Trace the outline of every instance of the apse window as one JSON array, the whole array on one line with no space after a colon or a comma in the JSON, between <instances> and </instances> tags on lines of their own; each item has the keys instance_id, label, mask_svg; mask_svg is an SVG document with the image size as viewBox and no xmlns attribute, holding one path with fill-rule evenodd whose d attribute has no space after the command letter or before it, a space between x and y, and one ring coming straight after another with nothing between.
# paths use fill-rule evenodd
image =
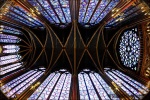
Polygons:
<instances>
[{"instance_id":1,"label":"apse window","mask_svg":"<svg viewBox=\"0 0 150 100\"><path fill-rule=\"evenodd\" d=\"M18 36L22 34L22 32L20 30L10 27L4 25L0 25L0 75L4 75L10 72L14 71L23 67L23 62L21 62L22 57L19 52L20 52L20 46L18 45L21 40Z\"/></svg>"},{"instance_id":2,"label":"apse window","mask_svg":"<svg viewBox=\"0 0 150 100\"><path fill-rule=\"evenodd\" d=\"M137 70L139 58L140 56L140 40L138 34L138 30L137 28L134 28L124 31L121 37L119 46L119 50L121 61L125 67L126 66L128 68L129 68L135 71Z\"/></svg>"}]
</instances>

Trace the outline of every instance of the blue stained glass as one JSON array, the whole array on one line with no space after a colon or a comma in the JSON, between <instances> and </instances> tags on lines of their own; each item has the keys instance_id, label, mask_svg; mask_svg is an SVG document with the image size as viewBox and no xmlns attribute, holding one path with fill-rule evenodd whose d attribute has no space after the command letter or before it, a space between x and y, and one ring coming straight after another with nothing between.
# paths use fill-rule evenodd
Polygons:
<instances>
[{"instance_id":1,"label":"blue stained glass","mask_svg":"<svg viewBox=\"0 0 150 100\"><path fill-rule=\"evenodd\" d=\"M18 37L10 35L2 34L0 34L0 38L9 39L18 39Z\"/></svg>"},{"instance_id":2,"label":"blue stained glass","mask_svg":"<svg viewBox=\"0 0 150 100\"><path fill-rule=\"evenodd\" d=\"M20 69L9 74L7 74L1 78L0 77L1 82L2 80L7 78L8 77L17 73L20 71L24 70L24 68ZM2 87L1 86L1 88L2 88Z\"/></svg>"},{"instance_id":3,"label":"blue stained glass","mask_svg":"<svg viewBox=\"0 0 150 100\"><path fill-rule=\"evenodd\" d=\"M101 16L99 16L108 4L110 2L107 0L102 0L98 7L97 8L93 16L92 15L92 20L91 18L90 23L94 23L97 18L99 17Z\"/></svg>"},{"instance_id":4,"label":"blue stained glass","mask_svg":"<svg viewBox=\"0 0 150 100\"><path fill-rule=\"evenodd\" d=\"M50 97L50 99L53 99L58 100L59 98L60 93L61 95L61 90L65 81L66 75L67 74L62 74L58 82L57 83L57 84L52 93Z\"/></svg>"},{"instance_id":5,"label":"blue stained glass","mask_svg":"<svg viewBox=\"0 0 150 100\"><path fill-rule=\"evenodd\" d=\"M9 25L14 27L21 28L21 25L10 22L5 21L1 20L0 19L0 23L5 23L3 24Z\"/></svg>"},{"instance_id":6,"label":"blue stained glass","mask_svg":"<svg viewBox=\"0 0 150 100\"><path fill-rule=\"evenodd\" d=\"M66 23L66 21L65 16L64 16L62 11L58 0L50 0L50 1L54 8L57 14L58 16L59 14L59 17L62 23ZM63 1L62 0L62 2L63 2Z\"/></svg>"},{"instance_id":7,"label":"blue stained glass","mask_svg":"<svg viewBox=\"0 0 150 100\"><path fill-rule=\"evenodd\" d=\"M101 92L102 89L101 90L97 89L99 91L100 95L104 95L100 97L106 100L106 99L110 99L111 98L111 99L121 100L118 97L113 91L110 87L102 78L98 73L90 74L90 76L93 76L93 77L91 77L91 79L94 79L94 75L97 79L101 85L103 89L103 92L105 90L105 92L107 92L107 95L106 94L104 94L104 92L103 93ZM97 82L94 82L94 80L93 81L94 84L98 84ZM97 87L96 88L99 88L99 85L97 85ZM96 86L96 85L95 85Z\"/></svg>"},{"instance_id":8,"label":"blue stained glass","mask_svg":"<svg viewBox=\"0 0 150 100\"><path fill-rule=\"evenodd\" d=\"M32 70L20 76L6 84L1 87L1 89L3 92L4 93L8 96L7 97L15 98L16 96L16 94L20 94L21 93L34 82L45 72L34 70Z\"/></svg>"},{"instance_id":9,"label":"blue stained glass","mask_svg":"<svg viewBox=\"0 0 150 100\"><path fill-rule=\"evenodd\" d=\"M100 16L100 18L99 16L95 23L97 24L98 23L108 14L111 10L112 9L119 3L119 0L112 0L107 7Z\"/></svg>"},{"instance_id":10,"label":"blue stained glass","mask_svg":"<svg viewBox=\"0 0 150 100\"><path fill-rule=\"evenodd\" d=\"M140 83L138 82L126 75L121 72L120 72L117 70L109 70L104 72L119 86L129 95L133 97L135 98L133 99L141 99L143 98L143 94L144 96L149 91L147 87L146 87Z\"/></svg>"},{"instance_id":11,"label":"blue stained glass","mask_svg":"<svg viewBox=\"0 0 150 100\"><path fill-rule=\"evenodd\" d=\"M69 0L59 0L61 1L57 0L48 0L50 1L44 0L28 0L28 2L39 10L39 12L41 12L43 16L49 20L50 22L50 23L58 25L59 24L64 23L64 24L72 22L71 21L71 17L69 4Z\"/></svg>"},{"instance_id":12,"label":"blue stained glass","mask_svg":"<svg viewBox=\"0 0 150 100\"><path fill-rule=\"evenodd\" d=\"M25 76L28 77L32 74L33 74L33 71L30 71L14 79L1 87L1 89L3 92L4 93L5 93L10 90L10 87L9 86L15 82L16 82L16 85L20 83L21 81L25 79ZM21 79L19 82L16 81L20 80L18 79ZM13 87L15 86L10 86Z\"/></svg>"},{"instance_id":13,"label":"blue stained glass","mask_svg":"<svg viewBox=\"0 0 150 100\"><path fill-rule=\"evenodd\" d=\"M71 83L71 74L68 73L65 80L62 90L61 94L60 95L60 99L64 99L69 98L70 89Z\"/></svg>"},{"instance_id":14,"label":"blue stained glass","mask_svg":"<svg viewBox=\"0 0 150 100\"><path fill-rule=\"evenodd\" d=\"M4 32L12 34L17 34L18 35L23 33L21 31L14 28L8 27L9 26L0 25L0 32Z\"/></svg>"},{"instance_id":15,"label":"blue stained glass","mask_svg":"<svg viewBox=\"0 0 150 100\"><path fill-rule=\"evenodd\" d=\"M50 89L49 92L48 91L45 91L44 89L46 89L47 86L51 80L55 77L55 78L58 78L56 77L55 73L52 73L47 77L46 80L39 86L36 91L28 98L28 100L33 100L33 99L35 100L36 99L39 97L40 94L42 93L42 91L43 91L43 93L45 96L44 96L45 98L42 99L46 99L48 97L48 93L50 93ZM46 92L48 92L47 94ZM44 90L44 91L43 90ZM44 92L45 91L45 92Z\"/></svg>"},{"instance_id":16,"label":"blue stained glass","mask_svg":"<svg viewBox=\"0 0 150 100\"><path fill-rule=\"evenodd\" d=\"M98 99L98 96L95 90L89 77L88 74L83 74L86 85L88 92L88 94L91 100L94 99Z\"/></svg>"},{"instance_id":17,"label":"blue stained glass","mask_svg":"<svg viewBox=\"0 0 150 100\"><path fill-rule=\"evenodd\" d=\"M71 74L68 72L64 72L63 74L61 70L59 70L59 71L54 72L49 75L45 80L37 89L28 99L29 100L37 99L39 100L54 99L69 99L70 90L71 82ZM61 71L61 73L59 72ZM51 92L51 96L50 94Z\"/></svg>"},{"instance_id":18,"label":"blue stained glass","mask_svg":"<svg viewBox=\"0 0 150 100\"><path fill-rule=\"evenodd\" d=\"M128 76L117 70L113 70L111 71L117 75L119 75L120 79L121 78L128 83L137 89L139 90L137 91L139 91L143 94L147 94L149 90L149 89L140 83L136 81Z\"/></svg>"},{"instance_id":19,"label":"blue stained glass","mask_svg":"<svg viewBox=\"0 0 150 100\"><path fill-rule=\"evenodd\" d=\"M44 72L38 72L34 75L32 77L28 78L28 80L27 79L26 82L21 84L20 86L17 86L20 87L21 86L20 90L16 92L18 94L21 94L26 88L29 87L33 82L36 81ZM22 87L21 85L24 85L25 84L25 86Z\"/></svg>"},{"instance_id":20,"label":"blue stained glass","mask_svg":"<svg viewBox=\"0 0 150 100\"><path fill-rule=\"evenodd\" d=\"M13 11L27 20L37 25L38 26L42 26L42 25L39 20L35 19L37 18L32 18L32 16L24 10L21 8L17 6L13 7L12 7L9 9Z\"/></svg>"},{"instance_id":21,"label":"blue stained glass","mask_svg":"<svg viewBox=\"0 0 150 100\"><path fill-rule=\"evenodd\" d=\"M42 93L41 94L38 99L47 99L50 94L50 93L52 90L58 79L60 75L60 73L57 73L54 77L49 83Z\"/></svg>"},{"instance_id":22,"label":"blue stained glass","mask_svg":"<svg viewBox=\"0 0 150 100\"><path fill-rule=\"evenodd\" d=\"M48 17L49 21L53 23L54 23L55 20L55 23L60 23L56 15L49 4L46 0L38 0L38 1L42 6L42 8L43 6L46 11L45 13L46 17L45 15L46 19L48 16L49 18ZM48 11L48 15L47 13ZM50 16L51 16L52 17L50 17ZM53 22L52 21L53 19Z\"/></svg>"},{"instance_id":23,"label":"blue stained glass","mask_svg":"<svg viewBox=\"0 0 150 100\"><path fill-rule=\"evenodd\" d=\"M60 0L60 3L66 18L68 24L69 23L71 22L71 17L69 4L69 0Z\"/></svg>"},{"instance_id":24,"label":"blue stained glass","mask_svg":"<svg viewBox=\"0 0 150 100\"><path fill-rule=\"evenodd\" d=\"M10 35L2 34L0 34L0 42L5 43L19 43L21 41L18 37Z\"/></svg>"},{"instance_id":25,"label":"blue stained glass","mask_svg":"<svg viewBox=\"0 0 150 100\"><path fill-rule=\"evenodd\" d=\"M20 63L14 63L16 64L7 65L9 66L4 66L0 68L0 75L3 75L14 70L18 69L18 68L22 67L22 64Z\"/></svg>"},{"instance_id":26,"label":"blue stained glass","mask_svg":"<svg viewBox=\"0 0 150 100\"><path fill-rule=\"evenodd\" d=\"M9 12L5 15L12 18L15 20L25 24L25 25L33 27L37 25L36 24L31 22L31 21L30 22L28 17L28 20L19 15L16 14L12 12ZM14 9L12 6L10 9L15 11L16 12L17 13L21 13L21 12L15 9L15 10ZM29 18L31 19L31 17Z\"/></svg>"},{"instance_id":27,"label":"blue stained glass","mask_svg":"<svg viewBox=\"0 0 150 100\"><path fill-rule=\"evenodd\" d=\"M115 78L111 75L111 74L106 72L107 75L119 86L130 96L133 96L133 94L131 93L132 92L127 89L130 87L126 87L125 88L124 83L121 83L123 82L119 80L121 79Z\"/></svg>"},{"instance_id":28,"label":"blue stained glass","mask_svg":"<svg viewBox=\"0 0 150 100\"><path fill-rule=\"evenodd\" d=\"M0 57L0 65L3 65L15 62L19 61L21 58L21 56L19 55L11 55L7 56L4 56Z\"/></svg>"},{"instance_id":29,"label":"blue stained glass","mask_svg":"<svg viewBox=\"0 0 150 100\"><path fill-rule=\"evenodd\" d=\"M108 100L112 99L119 100L119 99L115 93L113 91L108 85L102 78L99 74L95 72L90 72L92 71L85 69L87 70L82 70L84 71L78 74L79 85L80 99L83 100L81 99L85 100L89 100L89 99L93 100L97 99L96 100L101 98L103 100ZM88 71L90 73L85 73ZM100 98L98 96L99 94ZM97 89L97 93L96 91ZM112 96L113 94L113 98Z\"/></svg>"},{"instance_id":30,"label":"blue stained glass","mask_svg":"<svg viewBox=\"0 0 150 100\"><path fill-rule=\"evenodd\" d=\"M93 12L96 7L97 4L99 0L90 0L90 2L87 10L86 15L84 19L84 23L88 23L89 20Z\"/></svg>"},{"instance_id":31,"label":"blue stained glass","mask_svg":"<svg viewBox=\"0 0 150 100\"><path fill-rule=\"evenodd\" d=\"M99 82L94 74L90 73L90 76L99 94L102 99L109 99L109 97L106 92L103 88L101 84ZM102 80L100 79L99 79L100 81ZM99 77L98 76L98 78L99 78ZM107 89L107 91L108 91L108 90Z\"/></svg>"},{"instance_id":32,"label":"blue stained glass","mask_svg":"<svg viewBox=\"0 0 150 100\"><path fill-rule=\"evenodd\" d=\"M89 100L89 98L86 86L84 79L83 74L78 74L79 86L80 99L83 100L81 99L85 100Z\"/></svg>"},{"instance_id":33,"label":"blue stained glass","mask_svg":"<svg viewBox=\"0 0 150 100\"><path fill-rule=\"evenodd\" d=\"M135 16L139 14L137 13L133 13L139 10L140 8L134 6L130 6L130 7L124 10L122 14L124 15L120 16L117 16L119 17L113 18L113 19L109 21L107 25L108 27L108 25L111 26L111 25L114 26L118 25L118 24L127 20L134 17ZM116 20L119 19L121 17L123 17L123 20L122 21Z\"/></svg>"},{"instance_id":34,"label":"blue stained glass","mask_svg":"<svg viewBox=\"0 0 150 100\"><path fill-rule=\"evenodd\" d=\"M132 69L133 70L137 70L137 66L136 64L138 63L140 55L140 41L138 35L137 37L138 30L137 32L137 28L135 28L125 31L121 37L121 38L119 46L119 51L122 63L123 63L123 65L127 67Z\"/></svg>"},{"instance_id":35,"label":"blue stained glass","mask_svg":"<svg viewBox=\"0 0 150 100\"><path fill-rule=\"evenodd\" d=\"M123 77L125 78L123 79L127 79L133 83L139 86L139 87L142 91L144 94L148 93L149 89L147 87L133 79L128 76L117 70L113 70L113 72L115 72L119 74ZM143 89L144 89L144 90L143 91Z\"/></svg>"},{"instance_id":36,"label":"blue stained glass","mask_svg":"<svg viewBox=\"0 0 150 100\"><path fill-rule=\"evenodd\" d=\"M89 0L80 0L80 5L79 16L78 20L79 18L79 23L83 23L84 15L85 17L86 9L87 9Z\"/></svg>"},{"instance_id":37,"label":"blue stained glass","mask_svg":"<svg viewBox=\"0 0 150 100\"><path fill-rule=\"evenodd\" d=\"M19 16L18 16L15 14L11 12L10 12L6 14L6 16L11 18L12 19L22 23L26 25L31 27L35 25L33 24L30 22L29 22L23 18Z\"/></svg>"},{"instance_id":38,"label":"blue stained glass","mask_svg":"<svg viewBox=\"0 0 150 100\"><path fill-rule=\"evenodd\" d=\"M16 45L4 45L3 48L3 54L12 53L17 53L20 49L20 47Z\"/></svg>"}]
</instances>

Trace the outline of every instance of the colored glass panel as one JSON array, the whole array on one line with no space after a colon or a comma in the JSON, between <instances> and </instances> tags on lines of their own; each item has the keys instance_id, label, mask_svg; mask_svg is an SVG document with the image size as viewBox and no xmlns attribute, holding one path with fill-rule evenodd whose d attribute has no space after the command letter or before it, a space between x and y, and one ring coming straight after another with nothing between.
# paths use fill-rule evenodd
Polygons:
<instances>
[{"instance_id":1,"label":"colored glass panel","mask_svg":"<svg viewBox=\"0 0 150 100\"><path fill-rule=\"evenodd\" d=\"M140 41L138 35L137 37L138 32L137 28L135 28L125 31L121 37L120 43L119 46L119 51L122 63L123 63L123 65L127 67L132 69L133 70L137 70L137 64L139 60L140 54Z\"/></svg>"},{"instance_id":2,"label":"colored glass panel","mask_svg":"<svg viewBox=\"0 0 150 100\"><path fill-rule=\"evenodd\" d=\"M108 70L106 71L105 71L108 76L120 87L124 90L127 94L135 99L142 99L144 95L148 93L149 89L145 86L138 82L128 76L117 70Z\"/></svg>"},{"instance_id":3,"label":"colored glass panel","mask_svg":"<svg viewBox=\"0 0 150 100\"><path fill-rule=\"evenodd\" d=\"M28 87L40 77L40 76L45 72L36 70L32 70L18 77L2 86L1 89L4 94L6 94L7 97L11 98L15 98L16 96L16 94L20 94Z\"/></svg>"},{"instance_id":4,"label":"colored glass panel","mask_svg":"<svg viewBox=\"0 0 150 100\"><path fill-rule=\"evenodd\" d=\"M17 43L21 41L18 37L10 35L2 34L0 34L0 42L5 43Z\"/></svg>"},{"instance_id":5,"label":"colored glass panel","mask_svg":"<svg viewBox=\"0 0 150 100\"><path fill-rule=\"evenodd\" d=\"M37 89L28 99L29 100L37 99L41 100L52 99L69 99L70 90L71 82L71 74L65 70L63 70L65 69L61 70L51 73L44 81Z\"/></svg>"},{"instance_id":6,"label":"colored glass panel","mask_svg":"<svg viewBox=\"0 0 150 100\"><path fill-rule=\"evenodd\" d=\"M108 100L112 99L119 100L119 99L115 93L113 91L108 85L102 78L103 77L99 76L101 75L95 72L93 72L87 69L84 69L83 72L82 72L78 74L79 86L80 99L87 100L91 99L91 100L95 99L93 100L97 99L95 100L99 99L99 97L103 100Z\"/></svg>"}]
</instances>

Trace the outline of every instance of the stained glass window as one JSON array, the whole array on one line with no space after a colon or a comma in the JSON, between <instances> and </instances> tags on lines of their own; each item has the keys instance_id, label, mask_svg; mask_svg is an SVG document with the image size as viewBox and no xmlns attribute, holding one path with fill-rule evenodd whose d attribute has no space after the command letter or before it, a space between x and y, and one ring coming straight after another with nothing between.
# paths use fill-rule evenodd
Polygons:
<instances>
[{"instance_id":1,"label":"stained glass window","mask_svg":"<svg viewBox=\"0 0 150 100\"><path fill-rule=\"evenodd\" d=\"M85 71L79 73L78 75L79 87L80 99L83 100L87 100L91 99L91 100L95 99L99 99L99 97L103 100L105 100L114 99L113 97L112 99L112 95L115 96L115 99L120 100L119 99L115 93L113 91L103 79L98 73L94 72L92 72L88 70L89 71L88 73L86 69Z\"/></svg>"},{"instance_id":2,"label":"stained glass window","mask_svg":"<svg viewBox=\"0 0 150 100\"><path fill-rule=\"evenodd\" d=\"M107 26L115 26L122 22L123 22L129 19L134 17L139 14L141 13L140 8L132 5L132 6L129 7L122 12L122 14L121 14L115 18L114 18L108 22ZM140 13L139 12L140 10Z\"/></svg>"},{"instance_id":3,"label":"stained glass window","mask_svg":"<svg viewBox=\"0 0 150 100\"><path fill-rule=\"evenodd\" d=\"M15 62L19 61L21 57L18 53L17 55L12 55L4 56L0 57L0 65L4 65Z\"/></svg>"},{"instance_id":4,"label":"stained glass window","mask_svg":"<svg viewBox=\"0 0 150 100\"><path fill-rule=\"evenodd\" d=\"M18 95L20 94L28 87L34 82L44 73L43 71L35 70L31 70L22 75L16 78L0 87L2 92L9 98L15 98L17 93Z\"/></svg>"},{"instance_id":5,"label":"stained glass window","mask_svg":"<svg viewBox=\"0 0 150 100\"><path fill-rule=\"evenodd\" d=\"M97 19L95 23L97 24L98 23L112 10L119 2L119 0L111 0L111 1L107 7L107 8L104 9L103 13L101 13L101 14Z\"/></svg>"},{"instance_id":6,"label":"stained glass window","mask_svg":"<svg viewBox=\"0 0 150 100\"><path fill-rule=\"evenodd\" d=\"M5 54L12 53L17 53L20 49L20 47L16 45L4 45L2 46L3 52L1 53Z\"/></svg>"},{"instance_id":7,"label":"stained glass window","mask_svg":"<svg viewBox=\"0 0 150 100\"><path fill-rule=\"evenodd\" d=\"M26 11L20 7L16 6L15 7L11 7L10 10L14 11L13 12L18 14L22 17L29 21L37 26L42 26L42 23L37 19L30 14Z\"/></svg>"},{"instance_id":8,"label":"stained glass window","mask_svg":"<svg viewBox=\"0 0 150 100\"><path fill-rule=\"evenodd\" d=\"M11 72L15 70L23 67L22 64L23 62L20 61L22 57L21 56L18 52L19 52L20 48L17 44L18 43L22 40L20 39L16 36L14 35L19 35L23 33L20 30L10 27L4 25L0 25L0 32L1 32L0 36L1 48L2 49L1 53L2 55L0 57L0 75L3 75L9 72ZM9 44L8 46L8 43L12 43L14 44ZM8 34L12 34L13 35L8 35ZM4 33L6 34L1 34L3 33ZM7 42L7 46L6 44Z\"/></svg>"},{"instance_id":9,"label":"stained glass window","mask_svg":"<svg viewBox=\"0 0 150 100\"><path fill-rule=\"evenodd\" d=\"M71 74L65 70L60 70L55 72L54 72L49 75L45 80L37 89L28 99L29 100L38 99L43 100L50 99L55 100L60 99L64 100L62 99L69 99L70 90L71 82Z\"/></svg>"},{"instance_id":10,"label":"stained glass window","mask_svg":"<svg viewBox=\"0 0 150 100\"><path fill-rule=\"evenodd\" d=\"M105 72L114 82L126 92L129 96L134 98L135 99L142 99L144 95L148 93L149 89L145 86L138 82L128 76L117 70L111 70L107 69L106 71L105 69Z\"/></svg>"},{"instance_id":11,"label":"stained glass window","mask_svg":"<svg viewBox=\"0 0 150 100\"><path fill-rule=\"evenodd\" d=\"M16 63L14 64L13 64L1 67L0 70L0 75L3 75L7 73L22 67L22 63Z\"/></svg>"},{"instance_id":12,"label":"stained glass window","mask_svg":"<svg viewBox=\"0 0 150 100\"><path fill-rule=\"evenodd\" d=\"M50 21L50 23L58 25L56 24L64 24L71 23L71 17L70 13L69 0L59 0L61 1L57 0L28 0L29 3L37 8L39 12L40 11L42 14L42 15Z\"/></svg>"},{"instance_id":13,"label":"stained glass window","mask_svg":"<svg viewBox=\"0 0 150 100\"><path fill-rule=\"evenodd\" d=\"M132 29L124 31L121 37L120 43L119 46L119 51L122 63L123 63L123 65L127 67L132 69L133 70L137 70L137 65L139 60L140 52L140 41L138 35L137 37L138 31L138 29L136 28L132 28Z\"/></svg>"},{"instance_id":14,"label":"stained glass window","mask_svg":"<svg viewBox=\"0 0 150 100\"><path fill-rule=\"evenodd\" d=\"M20 69L10 73L11 74L6 74L6 75L0 78L0 81L2 81L2 80L7 78L13 75L14 75L19 72L25 69L23 68L21 69Z\"/></svg>"},{"instance_id":15,"label":"stained glass window","mask_svg":"<svg viewBox=\"0 0 150 100\"><path fill-rule=\"evenodd\" d=\"M85 24L89 24L93 25L94 24L98 24L111 10L112 9L119 3L119 0L80 0L80 6L79 13L79 17L78 19L79 23Z\"/></svg>"},{"instance_id":16,"label":"stained glass window","mask_svg":"<svg viewBox=\"0 0 150 100\"><path fill-rule=\"evenodd\" d=\"M0 34L0 42L3 43L17 43L21 41L22 40L18 38L18 37L10 35L2 34Z\"/></svg>"},{"instance_id":17,"label":"stained glass window","mask_svg":"<svg viewBox=\"0 0 150 100\"><path fill-rule=\"evenodd\" d=\"M1 23L12 26L17 28L21 28L21 25L20 25L16 23L8 22L9 21L0 20L0 24ZM1 24L0 26L1 28ZM4 25L3 24L3 26L4 26Z\"/></svg>"},{"instance_id":18,"label":"stained glass window","mask_svg":"<svg viewBox=\"0 0 150 100\"><path fill-rule=\"evenodd\" d=\"M10 10L6 15L8 17L14 20L22 23L28 26L33 27L38 26L42 26L41 22L32 16L24 10L21 8L17 6L12 6L14 7L10 7L9 11Z\"/></svg>"},{"instance_id":19,"label":"stained glass window","mask_svg":"<svg viewBox=\"0 0 150 100\"><path fill-rule=\"evenodd\" d=\"M3 32L11 34L17 34L18 35L23 33L21 31L14 28L2 25L0 25L0 32Z\"/></svg>"}]
</instances>

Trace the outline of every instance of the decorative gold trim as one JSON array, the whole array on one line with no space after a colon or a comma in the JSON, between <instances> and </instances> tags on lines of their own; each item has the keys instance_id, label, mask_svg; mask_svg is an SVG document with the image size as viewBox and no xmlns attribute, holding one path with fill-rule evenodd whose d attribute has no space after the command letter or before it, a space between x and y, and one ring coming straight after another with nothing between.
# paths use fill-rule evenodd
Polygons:
<instances>
[{"instance_id":1,"label":"decorative gold trim","mask_svg":"<svg viewBox=\"0 0 150 100\"><path fill-rule=\"evenodd\" d=\"M99 57L98 46L99 48L98 44L99 46L99 40L102 32L104 28L105 23L102 27L101 25L101 29L99 30L97 39L96 43L96 47L97 57L99 68L102 72L103 72L101 63Z\"/></svg>"}]
</instances>

